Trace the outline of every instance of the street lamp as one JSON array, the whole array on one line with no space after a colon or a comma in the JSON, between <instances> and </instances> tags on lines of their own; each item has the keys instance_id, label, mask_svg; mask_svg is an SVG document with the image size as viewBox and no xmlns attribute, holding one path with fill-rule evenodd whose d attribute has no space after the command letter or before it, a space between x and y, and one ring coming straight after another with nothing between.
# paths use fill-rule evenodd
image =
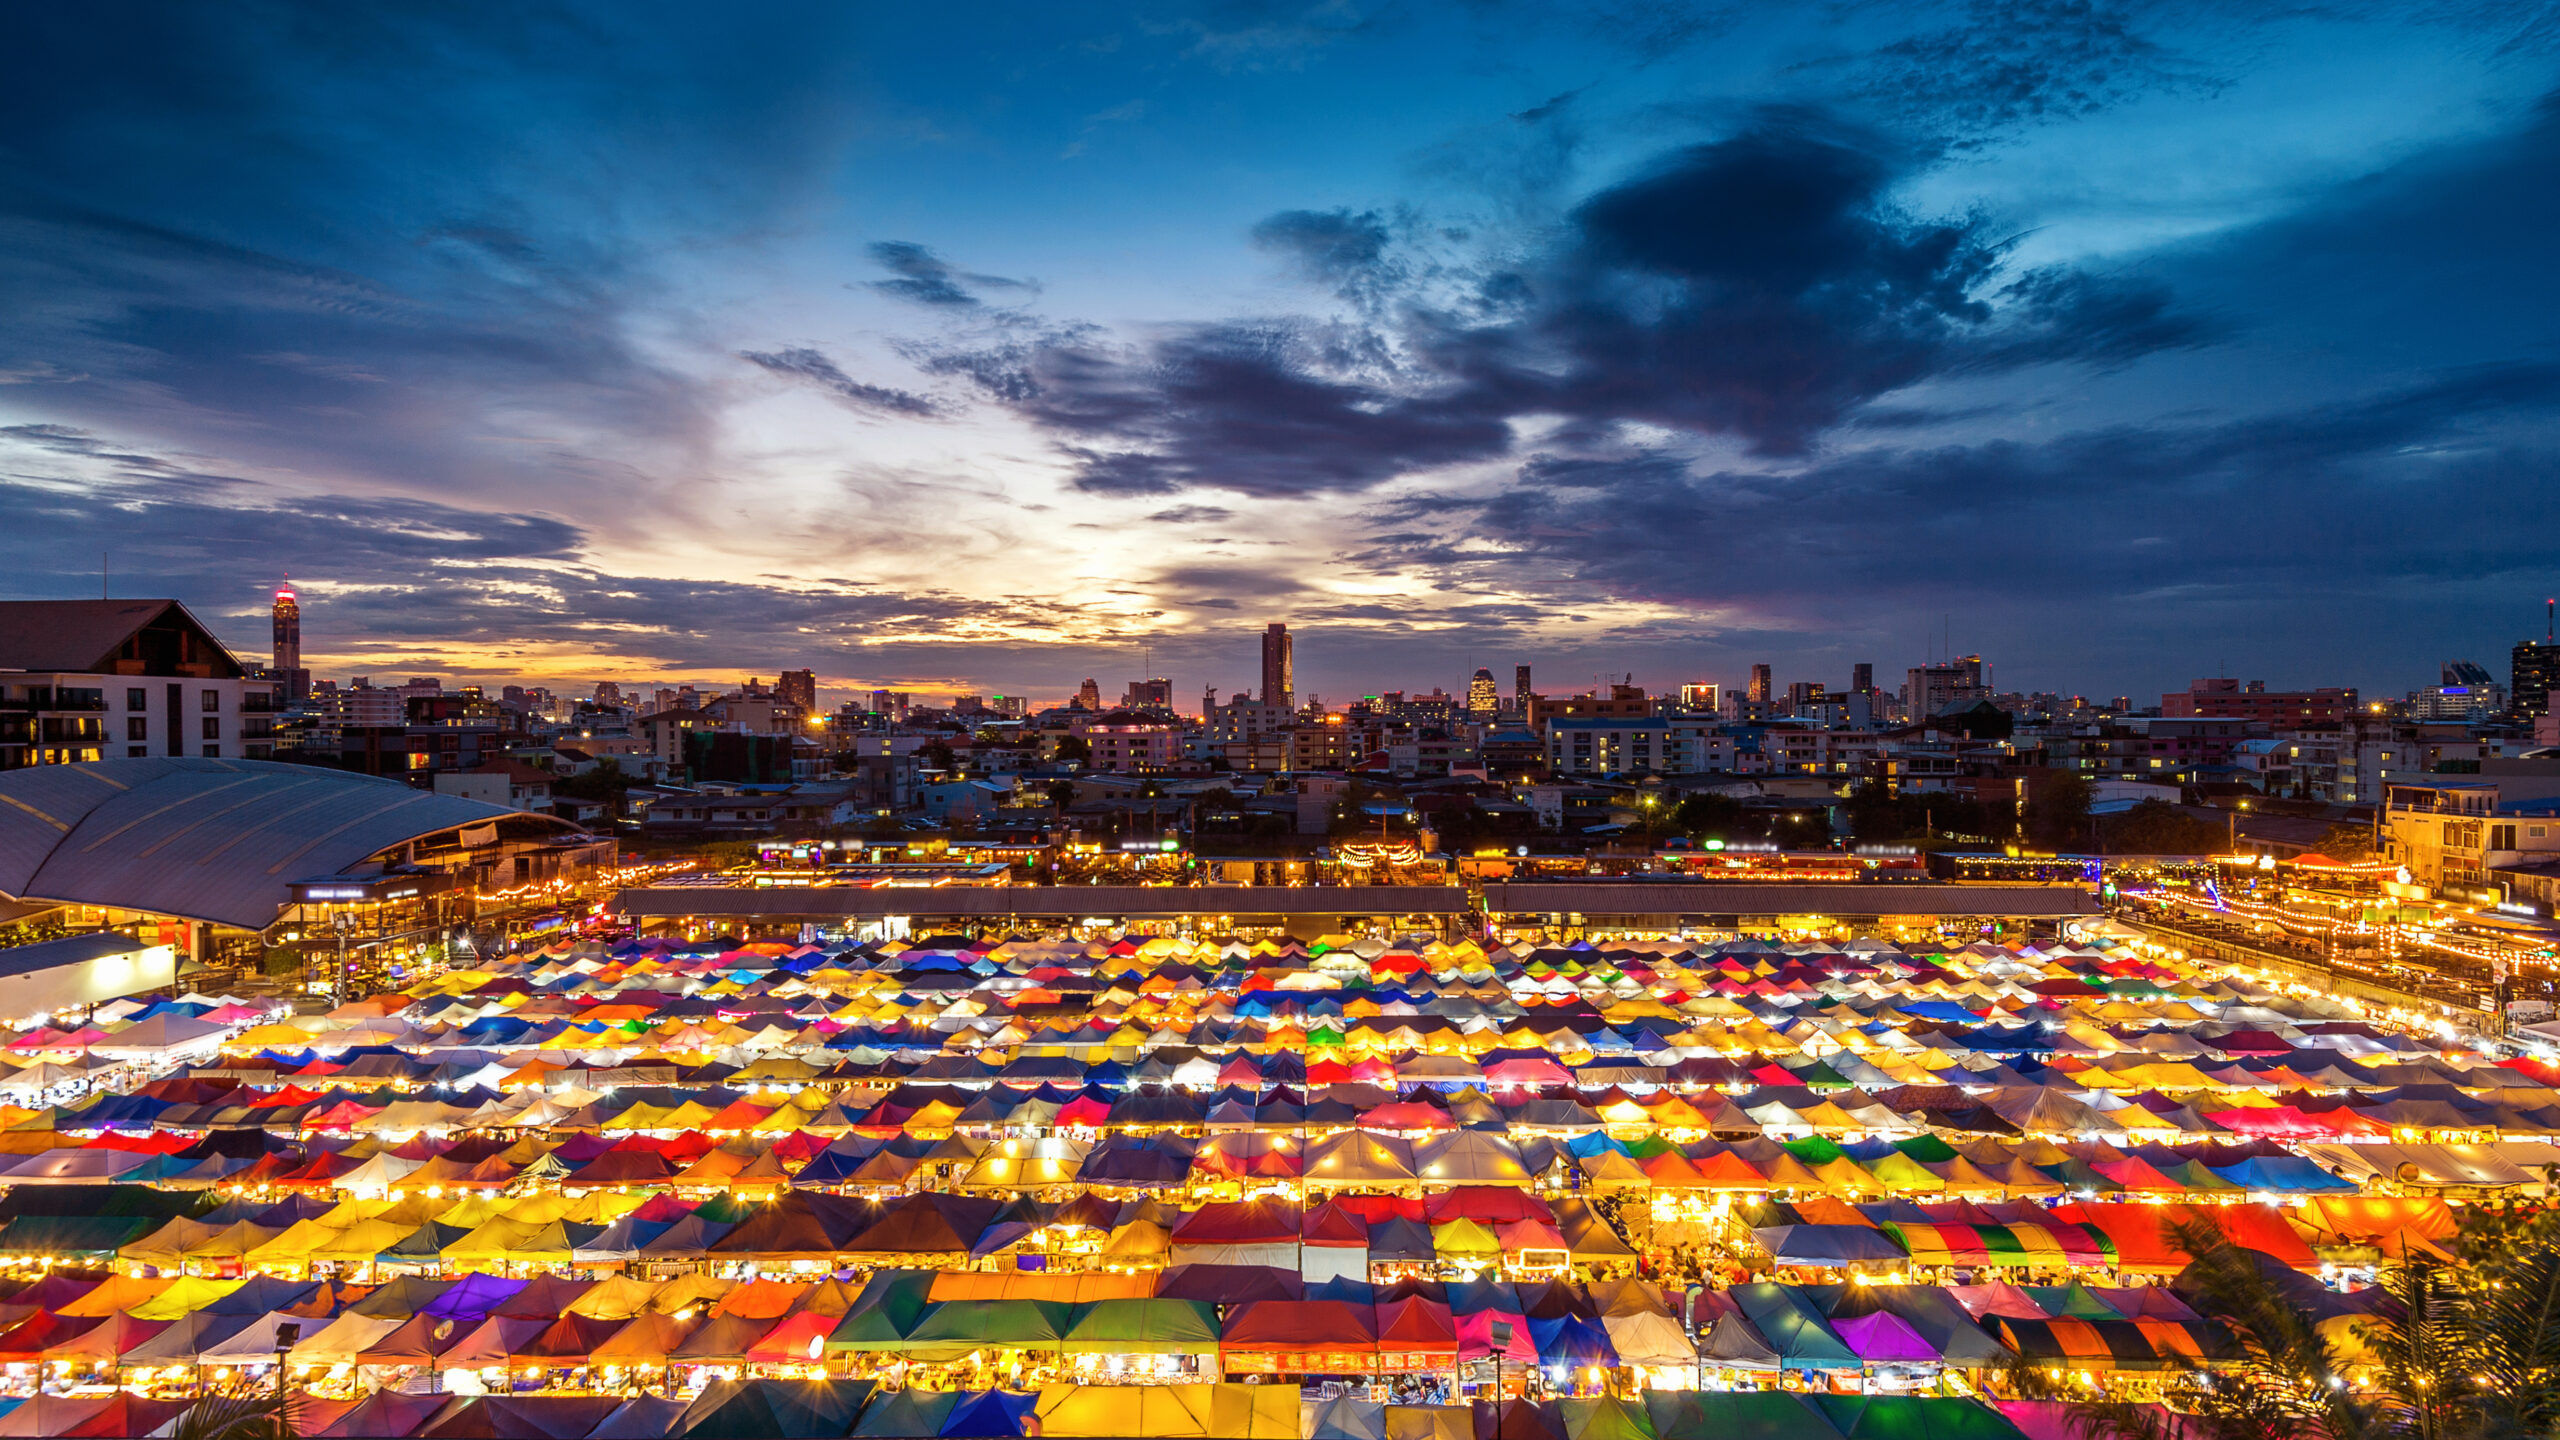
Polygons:
<instances>
[{"instance_id":1,"label":"street lamp","mask_svg":"<svg viewBox=\"0 0 2560 1440\"><path fill-rule=\"evenodd\" d=\"M276 1393L280 1400L284 1395L288 1351L298 1342L301 1326L299 1321L284 1321L278 1323L275 1330L274 1343L276 1358Z\"/></svg>"}]
</instances>

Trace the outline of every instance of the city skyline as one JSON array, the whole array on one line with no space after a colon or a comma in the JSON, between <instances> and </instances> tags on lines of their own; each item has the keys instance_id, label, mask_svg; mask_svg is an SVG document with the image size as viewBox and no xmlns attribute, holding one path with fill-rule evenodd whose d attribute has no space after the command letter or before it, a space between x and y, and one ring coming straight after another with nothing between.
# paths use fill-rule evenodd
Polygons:
<instances>
[{"instance_id":1,"label":"city skyline","mask_svg":"<svg viewBox=\"0 0 2560 1440\"><path fill-rule=\"evenodd\" d=\"M831 687L1067 694L1084 675L1169 675L1182 695L1253 680L1252 632L1274 619L1309 637L1295 687L1346 696L1531 662L1558 692L1631 671L1650 687L1737 682L1763 661L1786 683L1979 651L2019 690L2144 696L2211 674L2399 693L2540 633L2555 499L2548 172L2560 134L2548 24L2499 11L2387 6L2306 14L2078 6L1514 10L1336 4L1023 15L1004 26L770 6L749 26L672 9L207 16L90 8L35 17L9 65L0 423L11 596L174 595L244 650L280 574L295 575L311 670L562 682L815 668Z\"/></svg>"}]
</instances>

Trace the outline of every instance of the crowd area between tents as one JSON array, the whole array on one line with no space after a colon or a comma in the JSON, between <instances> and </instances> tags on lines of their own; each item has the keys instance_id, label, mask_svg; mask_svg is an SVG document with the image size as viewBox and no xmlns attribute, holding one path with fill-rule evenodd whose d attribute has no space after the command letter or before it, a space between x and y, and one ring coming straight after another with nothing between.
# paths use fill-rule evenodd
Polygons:
<instances>
[{"instance_id":1,"label":"crowd area between tents","mask_svg":"<svg viewBox=\"0 0 2560 1440\"><path fill-rule=\"evenodd\" d=\"M2251 1251L2356 1365L2377 1264L2447 1252L2471 1207L2541 1192L2560 1159L2560 1074L2465 1048L2448 1028L2119 939L2048 947L1644 943L1517 950L1338 936L1312 944L948 937L895 943L563 943L307 1017L218 995L106 1006L86 1023L8 1037L0 1098L0 1435L149 1435L205 1396L290 1389L306 1435L674 1435L1483 1437L2046 1436L2068 1428L2054 1400L2021 1397L2022 1365L2080 1393L2175 1405L2188 1376L2234 1358L2230 1337L2181 1279L2201 1235Z\"/></svg>"}]
</instances>

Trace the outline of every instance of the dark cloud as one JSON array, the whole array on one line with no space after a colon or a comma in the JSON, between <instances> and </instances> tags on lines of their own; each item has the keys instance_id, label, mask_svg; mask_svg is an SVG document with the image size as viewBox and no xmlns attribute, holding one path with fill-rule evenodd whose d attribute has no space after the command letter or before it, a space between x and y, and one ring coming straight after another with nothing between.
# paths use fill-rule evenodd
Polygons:
<instances>
[{"instance_id":1,"label":"dark cloud","mask_svg":"<svg viewBox=\"0 0 2560 1440\"><path fill-rule=\"evenodd\" d=\"M806 381L858 408L917 417L931 417L940 413L940 407L922 394L855 381L825 354L812 348L798 347L772 352L741 351L739 357L772 373Z\"/></svg>"},{"instance_id":2,"label":"dark cloud","mask_svg":"<svg viewBox=\"0 0 2560 1440\"><path fill-rule=\"evenodd\" d=\"M895 274L895 279L866 282L871 289L919 304L953 308L975 308L984 303L975 289L1030 290L1029 282L996 276L963 272L923 245L901 241L882 241L868 247L874 261Z\"/></svg>"},{"instance_id":3,"label":"dark cloud","mask_svg":"<svg viewBox=\"0 0 2560 1440\"><path fill-rule=\"evenodd\" d=\"M1982 362L1995 366L2046 361L2082 361L2101 364L2128 362L2150 354L2201 345L2228 333L2228 327L2178 303L2168 285L2154 278L2099 274L2065 267L2044 267L2025 274L1999 291L2007 323L1981 347Z\"/></svg>"},{"instance_id":4,"label":"dark cloud","mask_svg":"<svg viewBox=\"0 0 2560 1440\"><path fill-rule=\"evenodd\" d=\"M2177 53L2145 34L2136 8L2103 0L1969 0L1962 18L1954 24L1897 38L1870 51L1808 68L1840 71L1850 95L1899 122L1965 146L2022 126L2079 119L2155 94L2210 92L2224 82L2203 63Z\"/></svg>"},{"instance_id":5,"label":"dark cloud","mask_svg":"<svg viewBox=\"0 0 2560 1440\"><path fill-rule=\"evenodd\" d=\"M1262 248L1287 256L1300 274L1331 289L1354 304L1374 305L1400 282L1404 272L1388 258L1393 237L1386 219L1375 211L1356 212L1340 209L1326 212L1291 210L1272 215L1253 227L1252 240Z\"/></svg>"},{"instance_id":6,"label":"dark cloud","mask_svg":"<svg viewBox=\"0 0 2560 1440\"><path fill-rule=\"evenodd\" d=\"M1151 522L1167 524L1187 524L1220 522L1233 518L1234 512L1226 507L1203 505L1181 505L1153 512L1145 517Z\"/></svg>"},{"instance_id":7,"label":"dark cloud","mask_svg":"<svg viewBox=\"0 0 2560 1440\"><path fill-rule=\"evenodd\" d=\"M964 375L1056 437L1083 490L1159 495L1208 488L1273 498L1365 489L1401 477L1506 454L1513 422L1551 415L1590 441L1631 422L1738 439L1767 456L1794 456L1876 398L1936 376L2046 362L2124 363L2206 334L2157 283L2050 268L2003 280L2002 243L1979 216L1932 220L1904 213L1889 195L1925 158L1878 136L1799 111L1768 111L1725 140L1683 148L1571 210L1560 242L1530 263L1475 274L1462 305L1432 305L1397 254L1395 228L1375 211L1281 211L1257 226L1253 238L1356 304L1358 323L1195 324L1130 349L1077 340L1023 340L923 356L926 370Z\"/></svg>"},{"instance_id":8,"label":"dark cloud","mask_svg":"<svg viewBox=\"0 0 2560 1440\"><path fill-rule=\"evenodd\" d=\"M2414 597L2443 586L2547 573L2549 526L2560 522L2560 449L2546 419L2560 400L2560 366L2517 364L2468 368L2387 393L2219 423L2101 427L2038 442L1992 441L1925 448L1873 447L1788 471L1703 470L1666 451L1637 451L1610 458L1532 458L1512 483L1489 495L1417 497L1382 507L1374 519L1398 544L1350 558L1369 567L1442 575L1448 584L1542 574L1552 595L1638 600L1679 607L1725 607L1747 594L1750 615L1785 630L1839 625L1847 614L1888 614L1924 574L1933 604L2008 611L2018 596L2036 596L2036 617L2020 631L2115 633L2136 617L2163 625L2244 627L2267 606L2345 602L2365 591Z\"/></svg>"},{"instance_id":9,"label":"dark cloud","mask_svg":"<svg viewBox=\"0 0 2560 1440\"><path fill-rule=\"evenodd\" d=\"M1169 494L1198 487L1280 498L1371 487L1401 474L1501 454L1509 432L1498 412L1432 395L1411 395L1345 371L1368 353L1365 344L1307 326L1201 326L1128 355L1092 347L1040 349L1025 374L1032 394L1015 407L1064 439L1079 490L1108 494Z\"/></svg>"}]
</instances>

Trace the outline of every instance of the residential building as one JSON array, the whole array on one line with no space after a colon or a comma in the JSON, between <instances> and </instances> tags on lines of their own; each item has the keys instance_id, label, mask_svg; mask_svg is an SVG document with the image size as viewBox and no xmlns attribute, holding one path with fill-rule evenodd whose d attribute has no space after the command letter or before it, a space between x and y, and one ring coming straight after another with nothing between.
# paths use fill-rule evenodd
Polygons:
<instances>
[{"instance_id":1,"label":"residential building","mask_svg":"<svg viewBox=\"0 0 2560 1440\"><path fill-rule=\"evenodd\" d=\"M433 779L437 794L458 796L522 812L547 812L552 808L551 785L554 777L550 772L509 759L491 759L472 769L439 772Z\"/></svg>"},{"instance_id":2,"label":"residential building","mask_svg":"<svg viewBox=\"0 0 2560 1440\"><path fill-rule=\"evenodd\" d=\"M2335 725L2357 709L2358 695L2353 687L2325 687L2307 691L2277 692L2267 690L2263 681L2242 682L2231 678L2195 679L2187 691L2163 694L2160 713L2166 718L2203 718L2253 720L2280 727Z\"/></svg>"},{"instance_id":3,"label":"residential building","mask_svg":"<svg viewBox=\"0 0 2560 1440\"><path fill-rule=\"evenodd\" d=\"M1102 723L1089 725L1081 732L1090 749L1089 768L1094 771L1141 774L1166 772L1172 768L1179 749L1177 729L1171 724L1141 722L1137 723Z\"/></svg>"},{"instance_id":4,"label":"residential building","mask_svg":"<svg viewBox=\"0 0 2560 1440\"><path fill-rule=\"evenodd\" d=\"M1944 713L1951 707L1966 707L1992 697L1989 665L1977 653L1944 663L1909 668L1901 698L1908 718L1916 722Z\"/></svg>"},{"instance_id":5,"label":"residential building","mask_svg":"<svg viewBox=\"0 0 2560 1440\"><path fill-rule=\"evenodd\" d=\"M2544 642L2519 641L2512 649L2509 692L2515 713L2520 718L2531 719L2551 712L2550 695L2555 685L2560 685L2560 643L2547 638Z\"/></svg>"},{"instance_id":6,"label":"residential building","mask_svg":"<svg viewBox=\"0 0 2560 1440\"><path fill-rule=\"evenodd\" d=\"M1731 769L1732 739L1715 725L1671 717L1559 718L1550 721L1546 730L1546 758L1549 770L1555 775L1684 774Z\"/></svg>"},{"instance_id":7,"label":"residential building","mask_svg":"<svg viewBox=\"0 0 2560 1440\"><path fill-rule=\"evenodd\" d=\"M817 684L813 670L801 669L782 672L775 683L774 693L777 698L797 708L804 717L818 714Z\"/></svg>"},{"instance_id":8,"label":"residential building","mask_svg":"<svg viewBox=\"0 0 2560 1440\"><path fill-rule=\"evenodd\" d=\"M1721 687L1715 683L1690 683L1681 686L1679 695L1682 708L1693 713L1715 713L1721 710Z\"/></svg>"},{"instance_id":9,"label":"residential building","mask_svg":"<svg viewBox=\"0 0 2560 1440\"><path fill-rule=\"evenodd\" d=\"M1755 703L1765 704L1772 700L1772 667L1764 662L1752 665L1746 698Z\"/></svg>"},{"instance_id":10,"label":"residential building","mask_svg":"<svg viewBox=\"0 0 2560 1440\"><path fill-rule=\"evenodd\" d=\"M1349 769L1370 754L1369 731L1349 724L1343 715L1328 715L1321 721L1302 722L1287 731L1290 749L1289 768L1294 771L1335 771Z\"/></svg>"},{"instance_id":11,"label":"residential building","mask_svg":"<svg viewBox=\"0 0 2560 1440\"><path fill-rule=\"evenodd\" d=\"M0 769L118 757L173 756L271 758L273 688L250 680L243 666L182 604L169 598L124 600L0 602Z\"/></svg>"},{"instance_id":12,"label":"residential building","mask_svg":"<svg viewBox=\"0 0 2560 1440\"><path fill-rule=\"evenodd\" d=\"M1593 692L1567 697L1534 697L1527 718L1532 729L1544 731L1553 720L1593 718L1616 719L1649 718L1655 713L1655 701L1640 688L1632 685L1612 685L1606 697Z\"/></svg>"},{"instance_id":13,"label":"residential building","mask_svg":"<svg viewBox=\"0 0 2560 1440\"><path fill-rule=\"evenodd\" d=\"M2409 879L2433 888L2475 893L2491 884L2491 865L2560 859L2560 822L2553 821L2546 801L2528 808L2533 814L2500 806L2498 781L2467 776L2429 776L2421 781L2390 781L2383 804L2383 855L2409 870Z\"/></svg>"}]
</instances>

